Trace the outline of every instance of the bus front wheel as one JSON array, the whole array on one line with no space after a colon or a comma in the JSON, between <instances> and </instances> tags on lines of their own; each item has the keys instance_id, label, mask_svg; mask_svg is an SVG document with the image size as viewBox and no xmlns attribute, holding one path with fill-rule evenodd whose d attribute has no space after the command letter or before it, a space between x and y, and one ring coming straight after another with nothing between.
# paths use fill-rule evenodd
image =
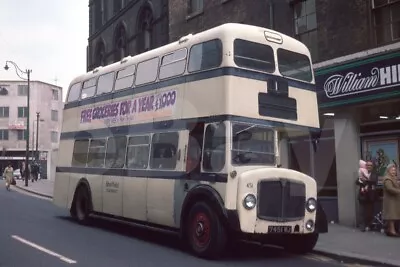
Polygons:
<instances>
[{"instance_id":1,"label":"bus front wheel","mask_svg":"<svg viewBox=\"0 0 400 267\"><path fill-rule=\"evenodd\" d=\"M195 255L199 257L211 259L220 256L226 247L227 239L226 230L218 214L205 202L199 202L194 204L189 213L189 216L186 225L186 235L190 246Z\"/></svg>"},{"instance_id":2,"label":"bus front wheel","mask_svg":"<svg viewBox=\"0 0 400 267\"><path fill-rule=\"evenodd\" d=\"M89 219L90 209L90 202L88 189L84 186L81 186L77 189L72 209L71 210L71 215L80 223L85 224L87 223Z\"/></svg>"},{"instance_id":3,"label":"bus front wheel","mask_svg":"<svg viewBox=\"0 0 400 267\"><path fill-rule=\"evenodd\" d=\"M294 235L288 236L285 240L284 249L288 251L289 252L297 254L305 254L311 252L314 248L317 243L319 237L318 233L313 233L311 234L298 235Z\"/></svg>"}]
</instances>

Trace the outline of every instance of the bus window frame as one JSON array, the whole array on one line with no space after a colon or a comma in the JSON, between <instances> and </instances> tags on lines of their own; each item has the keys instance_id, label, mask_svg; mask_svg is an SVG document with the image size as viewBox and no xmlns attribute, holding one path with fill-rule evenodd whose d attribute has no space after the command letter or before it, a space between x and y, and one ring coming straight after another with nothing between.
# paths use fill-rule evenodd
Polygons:
<instances>
[{"instance_id":1,"label":"bus window frame","mask_svg":"<svg viewBox=\"0 0 400 267\"><path fill-rule=\"evenodd\" d=\"M97 79L96 89L95 96L100 96L106 94L112 93L113 92L116 79L116 73L115 71L111 71L106 73L105 73L98 76ZM112 85L111 90L107 92L103 92L103 93L99 95L98 93L98 89L100 78L107 75L111 74L112 72L113 74L113 81Z\"/></svg>"},{"instance_id":2,"label":"bus window frame","mask_svg":"<svg viewBox=\"0 0 400 267\"><path fill-rule=\"evenodd\" d=\"M204 127L203 140L202 148L201 163L201 172L208 173L224 173L227 167L227 158L228 150L227 152L228 147L226 143L229 137L228 128L230 124L226 121L222 121L218 122L206 123ZM224 163L222 167L218 170L211 169L207 169L204 167L205 161L205 147L207 142L206 138L207 128L211 125L215 125L217 124L224 125L225 129L225 138L224 159Z\"/></svg>"},{"instance_id":3,"label":"bus window frame","mask_svg":"<svg viewBox=\"0 0 400 267\"><path fill-rule=\"evenodd\" d=\"M98 138L91 138L90 141L88 149L87 160L86 164L86 168L100 168L105 169L105 162L106 152L108 140L109 137L100 137ZM103 161L103 165L101 166L88 166L88 160L90 152L91 145L90 147L90 145L92 141L96 141L97 140L105 140L104 151ZM100 146L96 146L96 148L98 147L102 147Z\"/></svg>"},{"instance_id":4,"label":"bus window frame","mask_svg":"<svg viewBox=\"0 0 400 267\"><path fill-rule=\"evenodd\" d=\"M261 43L244 39L240 38L235 38L233 41L233 61L236 67L243 69L259 72L271 74L273 74L277 72L277 58L276 53L274 47L264 43ZM236 61L235 45L235 41L246 42L257 45L268 47L272 52L272 57L274 61L273 64L273 70L271 71L263 70L255 68L251 68L247 66L244 66L238 65ZM266 61L259 60L252 58L247 58L245 59L250 60L267 63Z\"/></svg>"},{"instance_id":5,"label":"bus window frame","mask_svg":"<svg viewBox=\"0 0 400 267\"><path fill-rule=\"evenodd\" d=\"M125 67L118 70L116 70L115 80L114 83L112 92L114 92L128 89L134 87L136 78L137 68L137 64L133 63L132 64L125 66ZM128 77L132 76L133 76L132 83L131 85L127 87L121 88L116 89L117 80L123 79ZM126 75L122 77L119 78L118 75L120 72L125 70L133 66L134 68L134 70L132 74L130 75Z\"/></svg>"},{"instance_id":6,"label":"bus window frame","mask_svg":"<svg viewBox=\"0 0 400 267\"><path fill-rule=\"evenodd\" d=\"M69 87L68 93L68 97L67 95L66 102L69 103L79 101L81 100L81 94L83 83L81 82L77 82L73 84ZM78 97L74 100L69 100L69 99L71 92L71 87L72 89L75 85L79 84L79 90L78 88L79 92Z\"/></svg>"},{"instance_id":7,"label":"bus window frame","mask_svg":"<svg viewBox=\"0 0 400 267\"><path fill-rule=\"evenodd\" d=\"M136 69L136 73L134 81L134 86L139 87L147 85L155 82L158 80L160 64L160 56L156 56L142 61L138 63L137 64ZM140 64L154 60L155 59L157 59L157 63L156 72L154 80L148 82L137 84L138 72L138 71Z\"/></svg>"},{"instance_id":8,"label":"bus window frame","mask_svg":"<svg viewBox=\"0 0 400 267\"><path fill-rule=\"evenodd\" d=\"M80 139L76 139L74 140L74 144L72 152L71 165L72 167L85 168L87 167L87 163L89 152L89 148L91 140L91 138L84 138ZM77 142L81 142L79 141L87 141L87 145L85 161L81 165L77 166L78 165L73 164L74 160L75 150L75 146Z\"/></svg>"},{"instance_id":9,"label":"bus window frame","mask_svg":"<svg viewBox=\"0 0 400 267\"><path fill-rule=\"evenodd\" d=\"M158 77L159 80L161 81L166 80L183 75L186 71L187 70L189 54L189 50L187 47L183 47L183 48L178 49L166 54L162 56L159 64ZM179 62L181 61L185 61L184 67L182 72L178 74L171 76L170 76L163 78L160 77L161 72L161 68L175 63ZM167 63L168 64L163 64L163 62L164 58L170 55L174 54L179 51L182 51L180 50L185 50L185 57L182 59L175 60Z\"/></svg>"},{"instance_id":10,"label":"bus window frame","mask_svg":"<svg viewBox=\"0 0 400 267\"><path fill-rule=\"evenodd\" d=\"M230 137L229 144L230 142L229 155L228 154L230 165L238 167L247 166L261 165L262 166L276 166L277 162L277 152L279 152L275 146L275 137L276 139L275 132L277 130L272 127L267 125L263 125L255 123L242 122L232 120L234 121L230 121ZM262 128L270 130L273 134L273 149L274 163L270 164L271 163L264 163L266 164L260 163L235 163L233 160L234 142L233 140L234 136L233 129L234 125L239 125L245 125L251 127ZM264 154L269 154L271 153L267 153L259 152L257 153ZM249 150L252 152L254 151Z\"/></svg>"},{"instance_id":11,"label":"bus window frame","mask_svg":"<svg viewBox=\"0 0 400 267\"><path fill-rule=\"evenodd\" d=\"M182 136L181 135L181 131L177 130L173 130L169 131L165 131L155 132L151 134L151 144L149 156L149 165L148 165L150 170L159 171L176 171L179 166L179 161L180 161L178 156L180 147L180 140L184 137ZM174 168L153 168L152 163L152 159L154 159L153 154L153 141L154 135L161 135L164 134L176 134L178 138L177 141L176 149L174 157L175 157L175 164Z\"/></svg>"},{"instance_id":12,"label":"bus window frame","mask_svg":"<svg viewBox=\"0 0 400 267\"><path fill-rule=\"evenodd\" d=\"M129 135L127 136L127 140L125 156L125 168L129 170L149 170L150 168L150 164L151 148L152 134L150 133L146 133L148 134L143 134ZM133 168L129 167L129 165L127 161L128 157L128 148L130 147L145 146L143 145L129 145L129 139L133 137L142 137L145 136L149 138L149 140L148 147L149 151L147 159L147 164L146 168Z\"/></svg>"},{"instance_id":13,"label":"bus window frame","mask_svg":"<svg viewBox=\"0 0 400 267\"><path fill-rule=\"evenodd\" d=\"M108 169L124 169L125 165L126 154L127 150L126 150L128 142L128 136L124 135L114 135L107 137L105 149L104 166L103 168ZM114 138L114 139L121 138L121 137L125 137L126 143L125 142L125 147L124 161L122 167L108 167L106 163L107 161L107 152L109 143L109 139Z\"/></svg>"},{"instance_id":14,"label":"bus window frame","mask_svg":"<svg viewBox=\"0 0 400 267\"><path fill-rule=\"evenodd\" d=\"M222 40L219 38L213 38L215 39L206 40L199 43L194 44L190 47L189 52L187 58L187 73L197 73L201 72L208 71L220 68L222 66L223 62L224 46ZM191 53L194 47L201 45L208 42L212 42L213 41L218 41L221 46L220 62L219 65L211 68L197 70L191 71L189 69L190 63Z\"/></svg>"},{"instance_id":15,"label":"bus window frame","mask_svg":"<svg viewBox=\"0 0 400 267\"><path fill-rule=\"evenodd\" d=\"M82 100L93 98L97 96L97 89L98 77L100 76L95 76L93 77L88 79L82 82L82 84L80 98ZM82 94L84 90L84 89L91 88L93 87L95 88L94 92L92 96L87 96L89 97L82 98ZM89 81L92 81L90 80L95 80L95 84L93 86L85 87L84 86L85 83Z\"/></svg>"},{"instance_id":16,"label":"bus window frame","mask_svg":"<svg viewBox=\"0 0 400 267\"><path fill-rule=\"evenodd\" d=\"M277 63L276 61L278 71L281 76L287 79L290 79L306 83L313 83L314 79L315 79L314 75L313 66L311 59L311 57L305 54L299 53L295 51L286 49L281 47L279 47L276 51L276 55ZM278 53L279 53L280 50L291 53L306 57L308 60L308 61L310 68L311 79L308 81L307 81L293 77L288 76L281 73L280 66L279 62L280 62Z\"/></svg>"}]
</instances>

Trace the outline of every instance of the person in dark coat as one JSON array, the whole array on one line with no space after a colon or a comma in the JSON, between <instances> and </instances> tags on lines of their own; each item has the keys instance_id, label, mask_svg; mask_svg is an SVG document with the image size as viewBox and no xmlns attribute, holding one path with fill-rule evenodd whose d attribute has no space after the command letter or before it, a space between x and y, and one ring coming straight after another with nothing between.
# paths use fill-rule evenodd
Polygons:
<instances>
[{"instance_id":1,"label":"person in dark coat","mask_svg":"<svg viewBox=\"0 0 400 267\"><path fill-rule=\"evenodd\" d=\"M374 169L374 165L372 161L366 161L360 160L359 178L358 182L360 187L359 190L359 201L361 212L362 219L361 230L364 231L368 231L372 226L374 215L374 207L376 202L377 196L376 186L378 179L378 175Z\"/></svg>"}]
</instances>

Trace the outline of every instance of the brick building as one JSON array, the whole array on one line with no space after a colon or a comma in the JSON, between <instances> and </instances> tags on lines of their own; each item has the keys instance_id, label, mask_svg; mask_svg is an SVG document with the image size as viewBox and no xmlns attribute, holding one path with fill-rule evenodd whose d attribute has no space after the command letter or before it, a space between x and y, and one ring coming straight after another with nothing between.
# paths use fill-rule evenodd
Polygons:
<instances>
[{"instance_id":1,"label":"brick building","mask_svg":"<svg viewBox=\"0 0 400 267\"><path fill-rule=\"evenodd\" d=\"M87 52L87 71L91 70L98 66L103 66L120 60L124 57L130 55L134 55L163 45L168 43L168 0L89 0L89 34Z\"/></svg>"}]
</instances>

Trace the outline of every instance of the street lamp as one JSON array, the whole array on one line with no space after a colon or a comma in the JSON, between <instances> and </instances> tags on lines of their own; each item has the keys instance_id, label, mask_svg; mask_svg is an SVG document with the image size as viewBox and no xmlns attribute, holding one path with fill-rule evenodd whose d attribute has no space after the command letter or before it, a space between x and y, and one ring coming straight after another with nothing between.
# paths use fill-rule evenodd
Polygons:
<instances>
[{"instance_id":1,"label":"street lamp","mask_svg":"<svg viewBox=\"0 0 400 267\"><path fill-rule=\"evenodd\" d=\"M25 186L28 186L29 174L29 158L30 154L29 141L29 135L30 107L30 75L32 71L33 70L26 69L26 71L22 71L15 62L11 61L6 61L6 63L4 69L7 71L9 68L8 63L12 64L14 66L17 76L23 80L27 80L28 85L27 92L27 112L26 143L26 148L25 167ZM20 75L20 73L26 75L27 75L27 79L26 79Z\"/></svg>"},{"instance_id":2,"label":"street lamp","mask_svg":"<svg viewBox=\"0 0 400 267\"><path fill-rule=\"evenodd\" d=\"M38 161L39 157L38 149L39 133L39 122L44 122L44 119L40 119L40 112L36 112L36 118L37 116L36 123L36 141L35 158L36 162Z\"/></svg>"}]
</instances>

